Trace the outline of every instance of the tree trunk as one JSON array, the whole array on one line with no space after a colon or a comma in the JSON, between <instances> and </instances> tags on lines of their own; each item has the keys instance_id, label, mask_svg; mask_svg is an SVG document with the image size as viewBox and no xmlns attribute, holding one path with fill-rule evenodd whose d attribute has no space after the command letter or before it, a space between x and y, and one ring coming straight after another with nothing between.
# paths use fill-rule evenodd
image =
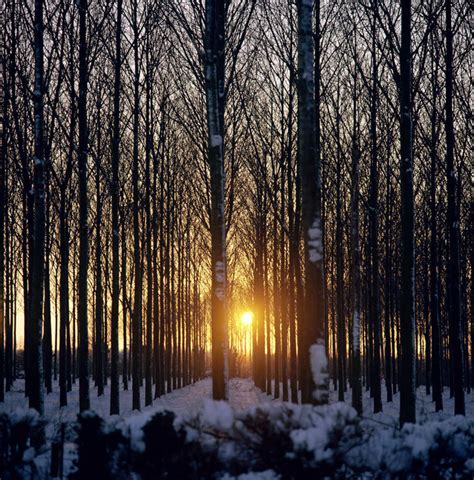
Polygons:
<instances>
[{"instance_id":1,"label":"tree trunk","mask_svg":"<svg viewBox=\"0 0 474 480\"><path fill-rule=\"evenodd\" d=\"M133 46L135 68L134 79L133 120L133 166L132 171L133 193L133 221L135 281L134 290L134 303L132 323L132 355L133 359L132 364L133 371L132 376L133 406L133 410L140 410L140 392L141 376L140 353L142 340L140 331L142 316L142 271L140 245L139 204L139 140L139 71L138 67L139 63L139 51L138 0L134 0L132 5L133 9L132 14L132 28L134 37Z\"/></svg>"},{"instance_id":2,"label":"tree trunk","mask_svg":"<svg viewBox=\"0 0 474 480\"><path fill-rule=\"evenodd\" d=\"M285 161L285 156L282 151L280 164L281 172L281 193L280 216L281 227L280 230L280 256L281 262L280 293L281 303L280 301L281 324L281 368L282 390L282 400L286 402L288 398L288 316L287 310L288 304L288 294L286 278L288 270L287 265L285 251Z\"/></svg>"},{"instance_id":3,"label":"tree trunk","mask_svg":"<svg viewBox=\"0 0 474 480\"><path fill-rule=\"evenodd\" d=\"M95 254L96 252L96 270L95 281L96 285L95 308L95 380L97 391L98 397L104 394L104 375L105 371L104 366L104 336L102 332L103 326L103 321L104 303L103 296L102 273L102 241L101 237L102 209L102 203L100 187L100 149L98 145L98 153L96 161L96 245ZM101 126L100 117L100 107L98 106L98 135L99 139Z\"/></svg>"},{"instance_id":4,"label":"tree trunk","mask_svg":"<svg viewBox=\"0 0 474 480\"><path fill-rule=\"evenodd\" d=\"M357 77L355 72L354 79L353 108L352 160L351 209L351 254L352 264L351 268L352 284L352 306L353 310L352 315L352 339L353 349L352 372L352 405L360 415L363 411L361 373L361 344L360 339L361 327L360 323L361 305L360 291L361 287L360 272L360 253L359 230L359 178L360 170L359 166L360 156L359 148L357 140Z\"/></svg>"},{"instance_id":5,"label":"tree trunk","mask_svg":"<svg viewBox=\"0 0 474 480\"><path fill-rule=\"evenodd\" d=\"M128 390L129 366L128 357L127 334L128 327L127 320L127 313L128 309L127 300L127 258L125 228L126 217L124 213L122 213L121 226L121 257L122 255L121 270L122 296L122 306L123 328L123 343L122 364L123 362L122 376L123 386L124 390Z\"/></svg>"},{"instance_id":6,"label":"tree trunk","mask_svg":"<svg viewBox=\"0 0 474 480\"><path fill-rule=\"evenodd\" d=\"M415 325L414 298L415 274L414 251L414 208L413 185L412 136L411 53L411 0L401 0L401 40L400 63L400 136L401 152L400 167L401 189L401 285L400 308L401 365L400 380L400 423L415 423L416 418L415 375Z\"/></svg>"},{"instance_id":7,"label":"tree trunk","mask_svg":"<svg viewBox=\"0 0 474 480\"><path fill-rule=\"evenodd\" d=\"M277 177L274 170L273 193L274 193L273 202L274 206L273 229L273 309L274 329L275 333L274 338L275 349L274 356L274 398L280 398L280 385L281 371L280 367L281 363L281 346L280 323L280 316L281 294L279 287L278 277L278 273L283 271L283 266L279 269L279 256L278 241L277 218L277 213L276 209L277 203Z\"/></svg>"},{"instance_id":8,"label":"tree trunk","mask_svg":"<svg viewBox=\"0 0 474 480\"><path fill-rule=\"evenodd\" d=\"M341 189L342 165L342 151L340 139L340 125L341 119L339 109L340 86L338 85L336 112L336 141L337 145L336 184L336 226L335 241L336 259L336 306L337 328L337 359L338 391L338 400L344 402L344 389L346 380L344 375L345 355L345 326L344 303L343 293L344 289L343 273L344 265L343 242L342 209Z\"/></svg>"},{"instance_id":9,"label":"tree trunk","mask_svg":"<svg viewBox=\"0 0 474 480\"><path fill-rule=\"evenodd\" d=\"M119 359L119 337L118 333L119 321L120 267L119 238L119 188L120 136L120 101L121 75L121 42L122 20L122 0L117 1L117 17L115 33L115 52L114 77L113 133L111 159L112 177L111 187L112 231L112 295L111 318L111 382L110 415L116 415L120 414L119 379L118 365ZM126 370L126 309L125 301L123 305L124 317L124 349L123 353L124 371L124 388L127 383Z\"/></svg>"},{"instance_id":10,"label":"tree trunk","mask_svg":"<svg viewBox=\"0 0 474 480\"><path fill-rule=\"evenodd\" d=\"M60 400L60 406L67 406L66 367L66 326L69 321L69 235L66 215L65 198L66 192L61 188L60 199L60 209L59 213L60 227L60 313L59 328L60 332L59 337L59 378Z\"/></svg>"},{"instance_id":11,"label":"tree trunk","mask_svg":"<svg viewBox=\"0 0 474 480\"><path fill-rule=\"evenodd\" d=\"M304 237L305 268L304 317L303 323L304 329L300 333L303 337L303 348L301 354L301 361L303 369L302 388L302 402L309 403L323 404L328 402L328 382L326 349L324 339L323 268L321 218L320 143L319 109L320 99L319 87L320 71L320 0L316 2L315 56L313 59L312 14L313 1L298 0L298 80L297 84L298 98L298 161L301 174L301 203L302 229ZM310 346L312 350L312 358L315 371L311 372ZM315 72L313 77L313 60Z\"/></svg>"},{"instance_id":12,"label":"tree trunk","mask_svg":"<svg viewBox=\"0 0 474 480\"><path fill-rule=\"evenodd\" d=\"M52 392L52 338L51 315L51 302L50 279L50 248L47 248L45 267L44 280L44 326L43 355L44 385L48 394Z\"/></svg>"},{"instance_id":13,"label":"tree trunk","mask_svg":"<svg viewBox=\"0 0 474 480\"><path fill-rule=\"evenodd\" d=\"M370 315L370 321L373 331L373 363L371 387L371 392L374 399L374 413L382 411L381 388L380 336L381 332L380 325L380 314L379 299L380 295L379 282L378 224L378 147L377 143L378 139L377 130L377 95L378 67L376 55L376 39L377 31L376 27L378 6L377 0L373 0L372 39L371 56L372 54L372 83L370 95L371 100L370 117L371 156L370 175L369 214L369 254L368 259L370 266L370 284L369 288L370 296L370 305L369 309Z\"/></svg>"},{"instance_id":14,"label":"tree trunk","mask_svg":"<svg viewBox=\"0 0 474 480\"><path fill-rule=\"evenodd\" d=\"M79 359L79 407L81 412L90 408L89 391L88 316L88 288L87 284L88 268L88 257L89 253L88 238L89 231L88 224L87 163L88 147L87 114L87 46L86 42L87 0L79 0L79 85L78 108L79 141L78 152L79 190L79 263L78 298Z\"/></svg>"},{"instance_id":15,"label":"tree trunk","mask_svg":"<svg viewBox=\"0 0 474 480\"><path fill-rule=\"evenodd\" d=\"M384 323L385 341L385 382L387 394L387 402L393 402L392 377L392 359L391 334L392 298L392 253L391 248L392 236L391 225L392 219L391 196L391 168L389 164L389 160L387 157L387 180L385 230L385 253L386 257L385 262L385 303L384 307L385 313Z\"/></svg>"},{"instance_id":16,"label":"tree trunk","mask_svg":"<svg viewBox=\"0 0 474 480\"><path fill-rule=\"evenodd\" d=\"M5 236L5 220L8 213L7 204L6 188L7 182L7 167L8 135L8 115L9 93L9 87L7 83L7 59L5 54L2 58L1 66L2 68L2 76L0 80L3 88L0 93L3 97L1 102L2 108L1 116L2 122L2 141L0 163L0 402L4 402L4 395L5 387L4 378L7 377L7 391L8 389L9 368L8 361L8 351L4 361L4 332L7 331L7 343L8 340L8 325L6 325L5 298L9 296L5 294L5 257L8 260L5 254ZM5 376L5 368L7 374Z\"/></svg>"},{"instance_id":17,"label":"tree trunk","mask_svg":"<svg viewBox=\"0 0 474 480\"><path fill-rule=\"evenodd\" d=\"M43 6L41 0L35 0L34 33L35 55L35 80L33 96L34 104L34 225L33 247L31 266L31 278L32 282L29 325L29 350L28 354L29 368L29 407L37 410L42 416L44 407L43 391L42 346L43 296L44 291L45 235L45 163L44 150L43 83Z\"/></svg>"},{"instance_id":18,"label":"tree trunk","mask_svg":"<svg viewBox=\"0 0 474 480\"><path fill-rule=\"evenodd\" d=\"M146 329L145 373L145 406L152 405L152 325L153 303L152 240L151 215L151 193L150 172L152 132L150 131L151 127L151 107L152 103L151 92L151 68L149 54L150 47L149 42L149 20L147 17L145 34L146 36L146 76L145 80L146 84L146 94L145 135L146 139L145 154L145 195L146 223L145 227L146 243L147 279Z\"/></svg>"},{"instance_id":19,"label":"tree trunk","mask_svg":"<svg viewBox=\"0 0 474 480\"><path fill-rule=\"evenodd\" d=\"M461 315L460 266L459 216L456 201L456 193L459 186L454 164L454 147L455 143L453 109L453 34L451 22L451 0L446 0L445 4L446 12L446 134L446 158L447 192L448 199L447 220L449 236L449 248L447 269L450 298L448 310L451 362L455 403L455 415L465 415L465 403L463 385L463 365Z\"/></svg>"},{"instance_id":20,"label":"tree trunk","mask_svg":"<svg viewBox=\"0 0 474 480\"><path fill-rule=\"evenodd\" d=\"M257 387L264 391L265 387L265 342L264 319L265 310L264 309L264 265L264 247L263 243L264 239L265 219L263 200L263 189L259 183L259 179L255 179L257 188L256 199L255 240L255 265L254 288L254 310L256 326L256 348L253 353L255 367L253 376Z\"/></svg>"},{"instance_id":21,"label":"tree trunk","mask_svg":"<svg viewBox=\"0 0 474 480\"><path fill-rule=\"evenodd\" d=\"M206 0L205 65L206 93L208 138L208 159L210 167L211 199L211 223L212 307L212 359L213 381L213 399L218 400L228 399L227 317L226 306L226 238L224 186L225 182L224 161L224 118L225 96L225 20L226 2L215 0Z\"/></svg>"}]
</instances>

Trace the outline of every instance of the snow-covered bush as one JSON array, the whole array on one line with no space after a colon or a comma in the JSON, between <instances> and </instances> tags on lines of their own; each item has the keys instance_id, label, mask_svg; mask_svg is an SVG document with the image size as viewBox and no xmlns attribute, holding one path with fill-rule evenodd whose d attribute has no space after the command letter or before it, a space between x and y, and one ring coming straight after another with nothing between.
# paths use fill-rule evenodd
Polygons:
<instances>
[{"instance_id":1,"label":"snow-covered bush","mask_svg":"<svg viewBox=\"0 0 474 480\"><path fill-rule=\"evenodd\" d=\"M152 480L159 478L190 480L198 478L211 478L216 461L215 450L206 448L198 441L188 438L184 426L177 423L175 414L168 411L156 413L143 427L143 442L145 446L144 450L135 457L137 469L143 479Z\"/></svg>"},{"instance_id":2,"label":"snow-covered bush","mask_svg":"<svg viewBox=\"0 0 474 480\"><path fill-rule=\"evenodd\" d=\"M407 424L402 428L386 427L380 424L361 422L354 409L342 403L316 407L308 405L278 404L267 403L242 413L223 412L221 402L207 402L202 411L186 422L188 439L214 449L219 461L216 465L215 478L223 478L226 474L238 478L247 473L271 471L275 478L288 479L321 478L380 478L387 479L410 478L474 478L474 418L456 417L442 421L433 421L420 425Z\"/></svg>"},{"instance_id":3,"label":"snow-covered bush","mask_svg":"<svg viewBox=\"0 0 474 480\"><path fill-rule=\"evenodd\" d=\"M37 469L34 460L42 444L44 424L36 410L19 408L9 415L5 413L0 414L0 479L20 479L33 477Z\"/></svg>"},{"instance_id":4,"label":"snow-covered bush","mask_svg":"<svg viewBox=\"0 0 474 480\"><path fill-rule=\"evenodd\" d=\"M336 471L343 460L345 452L360 441L361 437L358 419L353 409L343 404L337 404L325 407L302 406L290 404L272 404L268 403L254 408L244 413L236 414L231 428L217 429L213 432L206 431L206 435L213 435L219 439L219 457L226 469L238 474L249 472L265 471L270 468L284 478L303 478L307 475L317 475L331 474Z\"/></svg>"},{"instance_id":5,"label":"snow-covered bush","mask_svg":"<svg viewBox=\"0 0 474 480\"><path fill-rule=\"evenodd\" d=\"M107 422L94 412L87 411L80 414L76 425L78 453L78 459L75 471L68 477L72 480L76 479L99 480L129 478L132 462L129 435L125 434L114 422Z\"/></svg>"},{"instance_id":6,"label":"snow-covered bush","mask_svg":"<svg viewBox=\"0 0 474 480\"><path fill-rule=\"evenodd\" d=\"M346 455L346 463L353 471L360 472L369 471L377 474L382 478L400 478L409 474L416 478L463 478L470 479L474 477L474 420L460 416L441 421L431 421L422 425L414 424L407 424L401 428L372 428L364 433L364 442Z\"/></svg>"},{"instance_id":7,"label":"snow-covered bush","mask_svg":"<svg viewBox=\"0 0 474 480\"><path fill-rule=\"evenodd\" d=\"M470 479L474 478L474 418L456 417L441 421L430 421L420 425L407 424L402 428L386 426L359 418L353 408L341 403L324 406L298 405L282 403L267 403L239 413L232 410L226 402L204 401L202 410L184 419L168 411L138 414L127 420L116 418L106 421L91 411L78 416L74 437L67 440L76 445L78 457L75 466L65 472L69 479L179 479L208 479L247 480L255 478L269 480L316 479ZM0 417L0 478L46 478L47 467L40 472L34 467L48 457L32 449L31 438L40 422L39 417L31 412Z\"/></svg>"}]
</instances>

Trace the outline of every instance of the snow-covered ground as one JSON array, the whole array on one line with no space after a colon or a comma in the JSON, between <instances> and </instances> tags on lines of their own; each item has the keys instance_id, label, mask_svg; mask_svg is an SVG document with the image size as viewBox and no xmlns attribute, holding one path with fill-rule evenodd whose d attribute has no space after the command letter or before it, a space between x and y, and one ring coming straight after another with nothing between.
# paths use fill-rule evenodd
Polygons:
<instances>
[{"instance_id":1,"label":"snow-covered ground","mask_svg":"<svg viewBox=\"0 0 474 480\"><path fill-rule=\"evenodd\" d=\"M417 423L424 423L429 420L442 420L450 418L454 416L454 398L450 398L449 393L449 387L445 387L443 393L443 411L435 412L435 406L433 401L431 395L426 396L426 386L421 386L417 389L416 396L416 403ZM363 391L363 418L369 419L383 424L392 425L398 423L399 417L400 395L398 391L394 396L392 402L387 403L385 387L382 384L382 391L383 411L376 414L373 413L373 402L368 391ZM466 416L474 417L474 393L465 394L466 412ZM332 390L330 395L331 403L336 402L338 398L337 391ZM345 402L350 404L351 400L351 392L349 389L345 394Z\"/></svg>"},{"instance_id":2,"label":"snow-covered ground","mask_svg":"<svg viewBox=\"0 0 474 480\"><path fill-rule=\"evenodd\" d=\"M204 400L212 398L212 385L211 378L207 378L172 392L154 400L152 406L143 407L144 393L144 386L141 390L142 411L149 413L161 409L170 410L181 416L193 415L202 408ZM59 408L59 388L56 382L53 386L53 392L45 397L45 415L52 426L58 427L61 423L75 420L79 409L78 384L76 381L71 392L68 392L68 403L66 407ZM271 401L278 402L255 387L251 379L232 378L230 382L229 391L231 407L238 412L258 404ZM431 397L426 395L425 386L417 389L417 418L420 423L429 420L441 420L453 416L454 408L454 399L449 399L449 388L445 388L443 394L444 411L435 413ZM395 394L393 402L387 403L385 389L382 385L383 411L373 415L373 402L368 392L364 390L363 398L364 410L363 417L387 425L393 425L398 422L399 408L399 393ZM24 394L24 380L17 380L11 392L6 393L4 403L0 403L0 411L11 412L18 408L28 408L28 401ZM108 417L110 401L109 387L105 387L104 395L98 397L95 387L90 390L91 409L104 417ZM121 416L126 417L137 414L132 409L132 390L120 391L120 406ZM474 417L474 392L466 396L466 415ZM337 392L331 387L329 402L333 403L337 401ZM345 402L351 404L351 393L349 389L345 394Z\"/></svg>"},{"instance_id":3,"label":"snow-covered ground","mask_svg":"<svg viewBox=\"0 0 474 480\"><path fill-rule=\"evenodd\" d=\"M209 429L234 435L224 446L231 449L238 448L234 438L253 438L253 430L245 431L241 419L249 414L256 426L268 416L275 425L268 429L268 434L279 436L279 428L294 429L289 432L293 447L291 455L301 455L301 461L309 455L338 458L344 448L340 451L330 443L332 436L344 433L344 440L349 442L356 431L350 426L356 417L355 410L348 408L352 397L349 389L345 395L346 406L337 402L337 392L330 388L330 407L318 407L314 410L307 406L288 406L279 409L282 400L276 400L257 389L251 379L234 378L229 382L230 403L212 402L212 378L206 378L198 382L174 391L155 400L152 405L142 408L141 412L132 411L132 390L120 391L121 416L109 417L110 390L106 386L104 395L98 397L95 387L90 390L91 409L105 419L110 418L109 425L118 425L128 435L135 451L144 451L142 427L150 421L155 412L169 409L179 416L177 425L185 425L190 439L198 438L206 444L210 440L204 435ZM374 472L387 468L394 475L386 478L397 478L397 471L410 471L415 466L410 463L422 461L424 466L431 451L443 451L445 440L459 443L453 458L457 455L471 463L465 465L465 471L474 472L472 442L474 411L474 394L466 395L466 414L469 420L459 417L453 418L454 400L449 398L449 388L443 391L444 412L434 412L434 405L423 386L417 390L417 420L422 426L412 425L402 431L398 430L399 404L399 394L394 395L394 401L387 404L385 390L382 386L383 401L383 412L373 414L373 402L368 391L363 392L364 413L361 424L363 435L356 438L355 453L344 455L344 461L357 466L361 461ZM78 453L76 436L72 430L79 410L78 383L73 385L73 390L68 393L68 406L60 408L58 386L55 382L52 394L45 395L46 436L51 441L56 440L62 424L66 424L64 451L64 471L70 473L77 468ZM5 402L0 404L0 412L18 412L10 418L27 416L28 401L24 394L24 380L17 380L11 392L6 393ZM35 459L35 464L45 472L49 472L50 452L46 449ZM260 404L263 417L254 417L256 410L251 408ZM244 442L239 447L241 451L249 446ZM269 461L268 466L277 470L281 467L275 466ZM281 477L272 474L267 478L276 479ZM370 454L365 454L361 449L370 449ZM452 458L443 453L442 458ZM140 395L143 402L144 388ZM472 452L466 457L466 449Z\"/></svg>"},{"instance_id":4,"label":"snow-covered ground","mask_svg":"<svg viewBox=\"0 0 474 480\"><path fill-rule=\"evenodd\" d=\"M186 416L198 412L201 408L205 399L212 399L212 383L211 378L206 378L195 383L174 391L154 400L152 405L144 407L144 386L141 390L142 412L151 413L157 410L165 409L170 410L181 416ZM59 408L59 385L54 381L53 392L44 396L45 416L49 420L48 436L54 435L58 430L60 424L74 421L79 411L79 402L78 381L76 381L67 397L68 404L64 407ZM255 388L252 379L231 379L229 388L230 404L237 411L244 410L252 406L272 399ZM28 409L28 400L25 396L24 380L19 379L15 381L12 391L5 394L5 403L0 403L0 412L12 412L19 408ZM93 410L105 418L109 416L110 404L110 389L107 385L104 389L104 395L97 396L97 389L91 386L90 395L91 410ZM132 412L132 388L126 391L122 389L120 393L120 411L122 417L128 417L139 412Z\"/></svg>"}]
</instances>

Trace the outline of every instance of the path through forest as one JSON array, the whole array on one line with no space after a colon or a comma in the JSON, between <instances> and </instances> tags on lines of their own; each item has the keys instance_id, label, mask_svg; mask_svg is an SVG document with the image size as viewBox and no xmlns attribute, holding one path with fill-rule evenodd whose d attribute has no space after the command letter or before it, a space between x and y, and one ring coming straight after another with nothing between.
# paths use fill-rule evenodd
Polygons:
<instances>
[{"instance_id":1,"label":"path through forest","mask_svg":"<svg viewBox=\"0 0 474 480\"><path fill-rule=\"evenodd\" d=\"M151 406L141 408L143 413L150 414L161 409L170 410L181 416L195 415L202 408L204 400L212 398L212 382L210 376L195 383L173 391L155 400ZM53 388L53 393L45 396L45 415L50 421L50 430L47 435L54 435L61 423L75 420L79 409L78 383L74 384L72 390L68 395L68 406L59 409L59 388L55 382ZM237 412L259 404L271 401L278 401L260 391L249 378L234 378L229 381L230 406ZM431 396L427 396L424 386L417 389L417 417L421 423L425 419L439 420L451 417L454 411L453 400L449 398L449 389L445 388L443 394L443 402L445 407L443 411L435 413ZM368 391L364 391L363 399L364 407L364 418L387 424L394 425L398 423L399 393L394 395L394 401L390 403L385 403L385 394L383 394L383 412L373 414L373 402ZM6 394L5 403L0 404L0 411L12 412L18 408L28 408L28 402L24 394L24 380L17 380L14 385L13 391ZM105 418L109 415L110 387L106 385L103 396L98 397L95 389L91 389L91 409ZM141 414L132 410L132 390L120 391L120 397L122 417L128 417ZM466 415L474 415L474 393L466 394ZM333 403L337 401L337 391L331 388L329 401ZM351 393L349 389L346 394L346 402L350 402Z\"/></svg>"},{"instance_id":2,"label":"path through forest","mask_svg":"<svg viewBox=\"0 0 474 480\"><path fill-rule=\"evenodd\" d=\"M173 391L155 400L151 406L143 407L141 411L149 414L160 409L165 409L173 411L178 415L185 416L199 411L203 404L204 400L212 398L212 381L209 377L195 383ZM68 393L68 406L59 409L59 387L54 381L52 394L45 395L45 416L50 422L50 429L47 436L54 435L62 422L74 421L79 411L79 402L78 381L73 386L72 391ZM230 380L230 405L236 410L243 410L254 405L272 400L255 387L252 379L245 379L235 378ZM23 409L28 409L28 400L25 396L24 380L16 380L11 392L6 394L4 403L0 403L0 411L13 412L18 408ZM104 395L98 397L96 389L91 389L91 410L93 410L104 418L109 417L110 401L110 388L108 384L104 389ZM121 416L126 417L140 413L132 411L132 389L120 392L120 400Z\"/></svg>"}]
</instances>

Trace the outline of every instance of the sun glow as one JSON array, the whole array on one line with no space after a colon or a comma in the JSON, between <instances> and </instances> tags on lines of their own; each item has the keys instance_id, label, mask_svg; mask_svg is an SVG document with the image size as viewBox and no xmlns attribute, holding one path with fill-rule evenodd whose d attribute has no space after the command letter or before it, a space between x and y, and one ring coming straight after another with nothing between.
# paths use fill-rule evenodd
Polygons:
<instances>
[{"instance_id":1,"label":"sun glow","mask_svg":"<svg viewBox=\"0 0 474 480\"><path fill-rule=\"evenodd\" d=\"M254 316L253 312L249 311L245 311L241 316L241 320L242 324L246 326L250 326L252 323Z\"/></svg>"}]
</instances>

